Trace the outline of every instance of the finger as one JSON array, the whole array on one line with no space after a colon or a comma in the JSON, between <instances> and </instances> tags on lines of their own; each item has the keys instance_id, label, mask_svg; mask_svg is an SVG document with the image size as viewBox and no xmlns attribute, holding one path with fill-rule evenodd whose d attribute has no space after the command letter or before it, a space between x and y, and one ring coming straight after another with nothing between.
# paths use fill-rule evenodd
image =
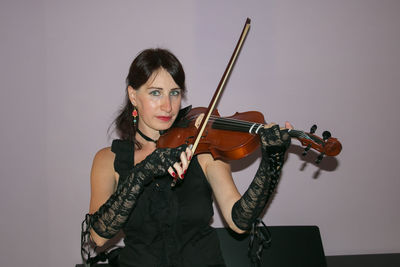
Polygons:
<instances>
[{"instance_id":1,"label":"finger","mask_svg":"<svg viewBox=\"0 0 400 267\"><path fill-rule=\"evenodd\" d=\"M294 128L293 127L287 120L285 123L285 128L290 129L290 130Z\"/></svg>"},{"instance_id":2,"label":"finger","mask_svg":"<svg viewBox=\"0 0 400 267\"><path fill-rule=\"evenodd\" d=\"M177 161L173 166L174 170L175 169L177 173L177 178L181 179L185 178L184 177L183 169L180 162L178 163Z\"/></svg>"},{"instance_id":3,"label":"finger","mask_svg":"<svg viewBox=\"0 0 400 267\"><path fill-rule=\"evenodd\" d=\"M177 174L172 167L170 167L168 168L168 172L175 180L177 178Z\"/></svg>"},{"instance_id":4,"label":"finger","mask_svg":"<svg viewBox=\"0 0 400 267\"><path fill-rule=\"evenodd\" d=\"M190 162L192 157L192 152L191 147L187 147L186 151L186 155L188 162Z\"/></svg>"},{"instance_id":5,"label":"finger","mask_svg":"<svg viewBox=\"0 0 400 267\"><path fill-rule=\"evenodd\" d=\"M181 155L180 160L181 158L181 165L183 173L184 176L185 174L189 164L187 153L188 152L182 152Z\"/></svg>"},{"instance_id":6,"label":"finger","mask_svg":"<svg viewBox=\"0 0 400 267\"><path fill-rule=\"evenodd\" d=\"M265 129L270 128L275 125L277 124L275 123L271 122L273 123L269 123L265 125L264 126Z\"/></svg>"}]
</instances>

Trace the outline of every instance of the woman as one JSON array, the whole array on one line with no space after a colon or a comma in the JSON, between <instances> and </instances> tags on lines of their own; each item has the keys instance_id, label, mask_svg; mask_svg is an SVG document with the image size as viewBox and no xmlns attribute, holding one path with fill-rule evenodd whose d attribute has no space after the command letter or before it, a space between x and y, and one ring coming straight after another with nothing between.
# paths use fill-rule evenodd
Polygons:
<instances>
[{"instance_id":1,"label":"woman","mask_svg":"<svg viewBox=\"0 0 400 267\"><path fill-rule=\"evenodd\" d=\"M126 101L125 106L116 120L116 128L121 140L114 140L111 147L101 149L95 156L91 173L90 230L93 241L100 247L121 229L125 232L125 247L119 256L120 266L225 266L219 247L218 238L214 229L209 225L213 215L212 198L213 194L227 224L234 232L242 233L249 229L264 208L277 183L283 162L284 154L291 141L286 130L282 130L276 125L271 124L260 130L262 157L259 169L245 194L241 197L233 181L229 164L212 158L211 154L201 154L193 157L190 149L185 145L171 149L156 149L156 142L161 132L170 128L179 114L182 98L185 92L185 76L182 66L175 56L165 49L149 49L140 53L132 63L127 79ZM171 181L175 177L183 181L171 189ZM286 123L286 128L291 128L290 124Z\"/></svg>"}]
</instances>

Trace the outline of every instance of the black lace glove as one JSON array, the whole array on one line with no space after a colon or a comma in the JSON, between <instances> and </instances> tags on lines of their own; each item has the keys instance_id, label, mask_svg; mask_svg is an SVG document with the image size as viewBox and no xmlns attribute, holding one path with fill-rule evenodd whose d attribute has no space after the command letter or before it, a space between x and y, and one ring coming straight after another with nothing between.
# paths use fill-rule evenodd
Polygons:
<instances>
[{"instance_id":1,"label":"black lace glove","mask_svg":"<svg viewBox=\"0 0 400 267\"><path fill-rule=\"evenodd\" d=\"M243 195L234 205L232 209L232 218L237 227L244 230L249 230L253 222L256 220L263 210L270 197L274 191L279 179L282 166L284 162L284 156L285 152L290 145L290 137L287 130L282 130L282 132L277 124L267 129L262 128L259 133L261 140L262 159L255 176L247 191Z\"/></svg>"},{"instance_id":2,"label":"black lace glove","mask_svg":"<svg viewBox=\"0 0 400 267\"><path fill-rule=\"evenodd\" d=\"M179 147L172 149L167 148L163 149L157 149L134 167L131 174L127 177L123 183L119 183L117 189L103 205L90 218L90 225L98 235L104 238L111 238L120 230L128 219L129 215L145 185L149 184L155 177L163 175L167 173L167 169L176 162L180 161L180 155L187 148L186 144Z\"/></svg>"}]
</instances>

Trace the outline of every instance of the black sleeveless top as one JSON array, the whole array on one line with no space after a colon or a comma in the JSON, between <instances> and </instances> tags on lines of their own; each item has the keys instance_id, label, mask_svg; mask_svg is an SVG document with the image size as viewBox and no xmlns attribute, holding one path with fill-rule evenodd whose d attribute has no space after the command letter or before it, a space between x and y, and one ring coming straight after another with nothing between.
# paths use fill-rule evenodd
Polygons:
<instances>
[{"instance_id":1,"label":"black sleeveless top","mask_svg":"<svg viewBox=\"0 0 400 267\"><path fill-rule=\"evenodd\" d=\"M183 181L172 190L170 186L172 180L169 175L155 179L152 183L145 187L123 230L125 234L125 246L120 255L120 266L161 267L221 267L225 266L220 249L218 237L214 228L209 225L213 217L212 196L212 190L203 172L196 156L192 160ZM128 141L114 140L111 149L115 154L114 168L120 174L119 183L125 179L133 167L134 161L134 144Z\"/></svg>"}]
</instances>

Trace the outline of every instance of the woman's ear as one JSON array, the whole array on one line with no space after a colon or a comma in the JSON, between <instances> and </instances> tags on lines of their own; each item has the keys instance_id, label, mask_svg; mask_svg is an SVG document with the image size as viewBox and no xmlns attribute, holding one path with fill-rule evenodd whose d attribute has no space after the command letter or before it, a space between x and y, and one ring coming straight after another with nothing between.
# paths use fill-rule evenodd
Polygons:
<instances>
[{"instance_id":1,"label":"woman's ear","mask_svg":"<svg viewBox=\"0 0 400 267\"><path fill-rule=\"evenodd\" d=\"M128 86L127 90L128 92L128 96L132 104L132 105L136 106L136 91L133 87L129 86Z\"/></svg>"}]
</instances>

